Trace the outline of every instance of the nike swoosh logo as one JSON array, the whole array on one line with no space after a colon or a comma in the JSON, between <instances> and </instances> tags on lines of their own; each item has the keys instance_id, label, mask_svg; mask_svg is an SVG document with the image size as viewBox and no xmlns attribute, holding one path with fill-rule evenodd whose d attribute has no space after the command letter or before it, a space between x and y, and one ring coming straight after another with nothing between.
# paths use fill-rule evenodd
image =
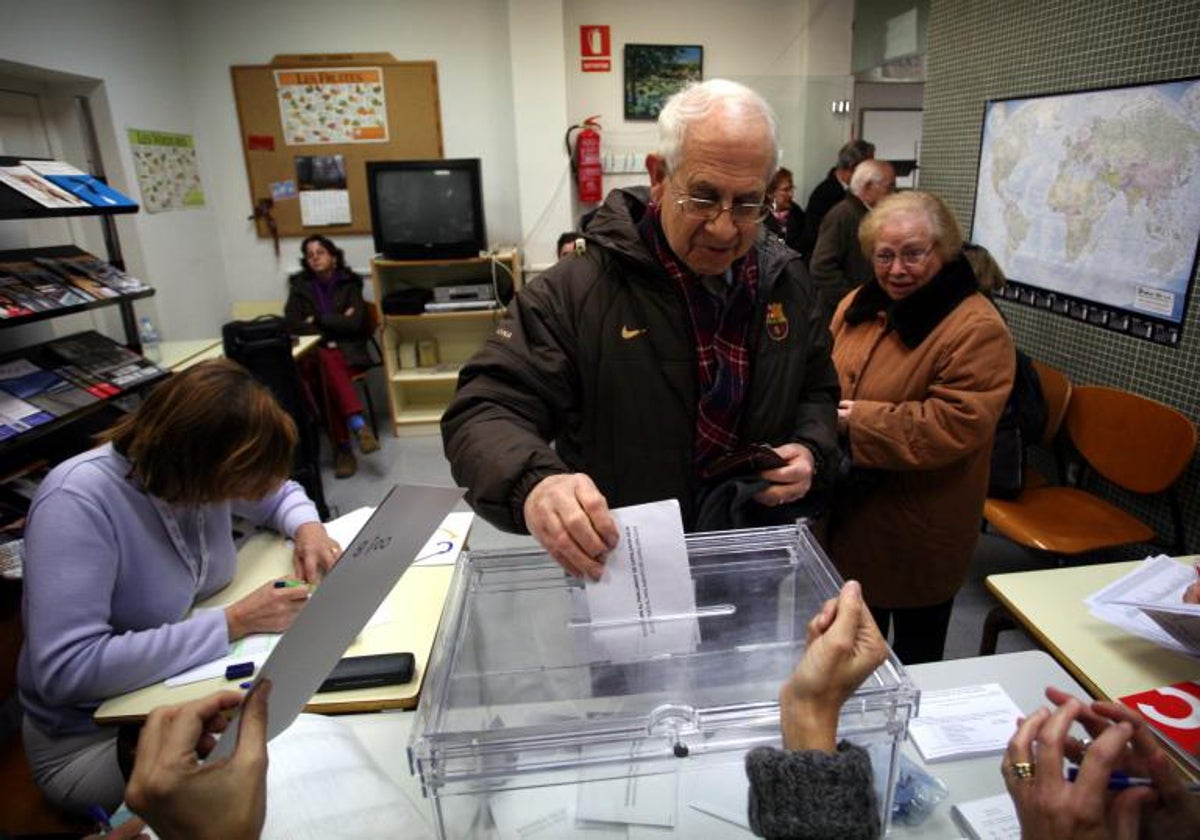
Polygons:
<instances>
[{"instance_id":1,"label":"nike swoosh logo","mask_svg":"<svg viewBox=\"0 0 1200 840\"><path fill-rule=\"evenodd\" d=\"M623 326L621 332L621 337L627 340L635 338L645 333L647 329L632 329L626 326Z\"/></svg>"}]
</instances>

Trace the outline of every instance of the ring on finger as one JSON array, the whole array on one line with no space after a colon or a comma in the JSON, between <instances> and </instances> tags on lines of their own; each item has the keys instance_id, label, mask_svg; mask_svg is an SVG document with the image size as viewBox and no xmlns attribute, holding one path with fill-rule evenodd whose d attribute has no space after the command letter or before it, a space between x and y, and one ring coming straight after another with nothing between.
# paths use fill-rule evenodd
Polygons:
<instances>
[{"instance_id":1,"label":"ring on finger","mask_svg":"<svg viewBox=\"0 0 1200 840\"><path fill-rule=\"evenodd\" d=\"M1010 763L1009 768L1010 772L1014 779L1021 780L1032 780L1035 776L1035 763L1020 761Z\"/></svg>"}]
</instances>

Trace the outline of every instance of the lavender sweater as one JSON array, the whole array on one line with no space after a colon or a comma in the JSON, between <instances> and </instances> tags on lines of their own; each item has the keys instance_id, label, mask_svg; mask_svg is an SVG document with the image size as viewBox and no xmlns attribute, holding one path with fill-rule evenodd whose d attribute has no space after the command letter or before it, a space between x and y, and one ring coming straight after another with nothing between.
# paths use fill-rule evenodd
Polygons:
<instances>
[{"instance_id":1,"label":"lavender sweater","mask_svg":"<svg viewBox=\"0 0 1200 840\"><path fill-rule=\"evenodd\" d=\"M224 609L201 610L185 618L195 602L217 592L232 580L237 562L231 530L231 513L291 536L301 524L320 520L317 511L300 486L289 481L261 500L216 503L204 506L208 566L199 582L169 537L163 519L137 481L127 477L130 463L107 444L67 460L48 474L32 503L25 531L24 614L26 636L19 663L20 698L26 714L44 733L54 736L95 732L91 712L105 699L161 680L178 672L228 654L229 644ZM172 507L193 558L200 557L197 508Z\"/></svg>"}]
</instances>

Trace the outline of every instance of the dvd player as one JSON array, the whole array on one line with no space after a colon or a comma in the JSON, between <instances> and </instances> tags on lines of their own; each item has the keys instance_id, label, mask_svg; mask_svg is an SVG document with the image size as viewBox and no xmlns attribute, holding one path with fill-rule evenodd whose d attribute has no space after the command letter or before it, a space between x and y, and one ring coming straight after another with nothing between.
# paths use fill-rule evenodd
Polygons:
<instances>
[{"instance_id":1,"label":"dvd player","mask_svg":"<svg viewBox=\"0 0 1200 840\"><path fill-rule=\"evenodd\" d=\"M438 286L433 289L434 301L439 302L472 301L487 301L494 300L494 292L491 283L448 285Z\"/></svg>"},{"instance_id":2,"label":"dvd player","mask_svg":"<svg viewBox=\"0 0 1200 840\"><path fill-rule=\"evenodd\" d=\"M432 301L425 304L424 308L425 312L437 312L483 310L496 309L501 308L495 300L487 300Z\"/></svg>"}]
</instances>

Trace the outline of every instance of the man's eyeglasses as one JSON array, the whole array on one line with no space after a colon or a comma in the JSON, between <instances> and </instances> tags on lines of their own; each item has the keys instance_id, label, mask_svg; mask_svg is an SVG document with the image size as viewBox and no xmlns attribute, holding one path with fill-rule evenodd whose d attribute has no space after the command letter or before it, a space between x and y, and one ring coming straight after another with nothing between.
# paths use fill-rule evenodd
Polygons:
<instances>
[{"instance_id":1,"label":"man's eyeglasses","mask_svg":"<svg viewBox=\"0 0 1200 840\"><path fill-rule=\"evenodd\" d=\"M925 249L911 248L906 248L897 253L890 251L878 251L873 256L873 260L876 266L882 268L889 268L898 256L901 263L905 268L913 268L921 264L934 248L932 244Z\"/></svg>"},{"instance_id":2,"label":"man's eyeglasses","mask_svg":"<svg viewBox=\"0 0 1200 840\"><path fill-rule=\"evenodd\" d=\"M754 224L763 221L770 211L764 202L750 203L737 203L726 206L717 200L688 196L674 200L676 204L686 216L707 222L715 222L723 212L728 212L734 224Z\"/></svg>"}]
</instances>

